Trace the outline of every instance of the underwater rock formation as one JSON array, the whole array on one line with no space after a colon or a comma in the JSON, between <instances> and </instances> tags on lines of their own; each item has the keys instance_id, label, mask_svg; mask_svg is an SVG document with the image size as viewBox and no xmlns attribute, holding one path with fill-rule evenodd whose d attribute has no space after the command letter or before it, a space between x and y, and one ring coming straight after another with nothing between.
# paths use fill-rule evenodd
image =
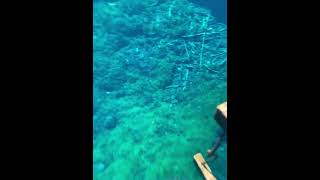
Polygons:
<instances>
[{"instance_id":1,"label":"underwater rock formation","mask_svg":"<svg viewBox=\"0 0 320 180\"><path fill-rule=\"evenodd\" d=\"M93 117L94 127L94 134L97 135L101 132L107 130L111 130L115 128L116 128L119 123L120 119L119 115L116 112L112 111L109 112L107 111L104 112L97 112L95 116ZM101 109L99 110L101 111Z\"/></svg>"}]
</instances>

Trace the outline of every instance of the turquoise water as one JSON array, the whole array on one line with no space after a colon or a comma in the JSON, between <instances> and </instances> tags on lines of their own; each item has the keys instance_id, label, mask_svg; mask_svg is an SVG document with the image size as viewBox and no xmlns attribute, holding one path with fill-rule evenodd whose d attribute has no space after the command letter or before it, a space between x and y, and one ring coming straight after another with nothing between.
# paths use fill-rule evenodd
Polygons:
<instances>
[{"instance_id":1,"label":"turquoise water","mask_svg":"<svg viewBox=\"0 0 320 180\"><path fill-rule=\"evenodd\" d=\"M213 118L216 106L227 100L227 33L227 27L220 12L215 14L213 8L202 2L183 0L96 0L94 4L94 34L93 38L94 44L94 115L93 119L94 127L93 162L94 180L126 179L169 180L191 180L204 179L193 159L193 155L200 152L206 157L206 152L214 143L220 128ZM209 164L217 178L223 180L227 178L227 145L225 140L217 152L218 157Z\"/></svg>"}]
</instances>

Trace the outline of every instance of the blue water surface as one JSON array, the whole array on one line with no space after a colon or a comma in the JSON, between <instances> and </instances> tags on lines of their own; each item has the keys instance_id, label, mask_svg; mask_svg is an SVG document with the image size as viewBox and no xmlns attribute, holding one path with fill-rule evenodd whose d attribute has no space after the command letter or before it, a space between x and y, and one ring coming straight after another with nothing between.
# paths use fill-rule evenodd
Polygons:
<instances>
[{"instance_id":1,"label":"blue water surface","mask_svg":"<svg viewBox=\"0 0 320 180\"><path fill-rule=\"evenodd\" d=\"M142 180L191 180L204 179L193 159L193 155L199 152L207 159L206 152L214 143L221 128L212 117L217 105L227 100L227 48L226 1L220 0L94 0L93 29L94 82L93 87L94 91L93 106L94 110L93 123L94 127L93 142L93 175L95 180L125 179ZM217 151L217 159L208 162L216 177L220 180L227 180L227 144L225 140Z\"/></svg>"}]
</instances>

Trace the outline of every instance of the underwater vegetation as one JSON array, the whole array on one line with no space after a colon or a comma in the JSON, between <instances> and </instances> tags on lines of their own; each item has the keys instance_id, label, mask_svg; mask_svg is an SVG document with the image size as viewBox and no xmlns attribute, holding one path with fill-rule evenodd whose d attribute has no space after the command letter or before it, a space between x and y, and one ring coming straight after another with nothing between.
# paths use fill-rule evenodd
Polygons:
<instances>
[{"instance_id":1,"label":"underwater vegetation","mask_svg":"<svg viewBox=\"0 0 320 180\"><path fill-rule=\"evenodd\" d=\"M207 149L211 147L214 142L220 127L213 119L213 114L217 105L227 99L227 26L216 19L211 11L206 8L187 0L94 0L93 48L94 52L94 81L93 88L94 92L93 107L94 112L93 121L94 125L93 166L95 180L124 179L193 179L203 179L192 158L195 153L200 152L205 155ZM217 152L218 158L209 164L219 180L226 179L226 141Z\"/></svg>"}]
</instances>

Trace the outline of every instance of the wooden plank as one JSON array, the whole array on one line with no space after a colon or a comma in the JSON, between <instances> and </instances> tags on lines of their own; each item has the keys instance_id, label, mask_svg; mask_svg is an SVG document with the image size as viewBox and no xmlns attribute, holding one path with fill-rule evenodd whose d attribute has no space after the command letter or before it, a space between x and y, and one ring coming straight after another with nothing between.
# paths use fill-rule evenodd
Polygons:
<instances>
[{"instance_id":1,"label":"wooden plank","mask_svg":"<svg viewBox=\"0 0 320 180\"><path fill-rule=\"evenodd\" d=\"M217 106L217 110L221 112L221 114L225 117L223 118L227 119L227 101Z\"/></svg>"},{"instance_id":2,"label":"wooden plank","mask_svg":"<svg viewBox=\"0 0 320 180\"><path fill-rule=\"evenodd\" d=\"M215 119L221 127L225 130L227 130L227 102L225 102L217 106L217 109L215 115Z\"/></svg>"},{"instance_id":3,"label":"wooden plank","mask_svg":"<svg viewBox=\"0 0 320 180\"><path fill-rule=\"evenodd\" d=\"M201 171L204 176L206 180L217 180L212 173L211 169L210 168L206 162L201 154L202 153L198 153L194 155L194 159L196 162Z\"/></svg>"}]
</instances>

